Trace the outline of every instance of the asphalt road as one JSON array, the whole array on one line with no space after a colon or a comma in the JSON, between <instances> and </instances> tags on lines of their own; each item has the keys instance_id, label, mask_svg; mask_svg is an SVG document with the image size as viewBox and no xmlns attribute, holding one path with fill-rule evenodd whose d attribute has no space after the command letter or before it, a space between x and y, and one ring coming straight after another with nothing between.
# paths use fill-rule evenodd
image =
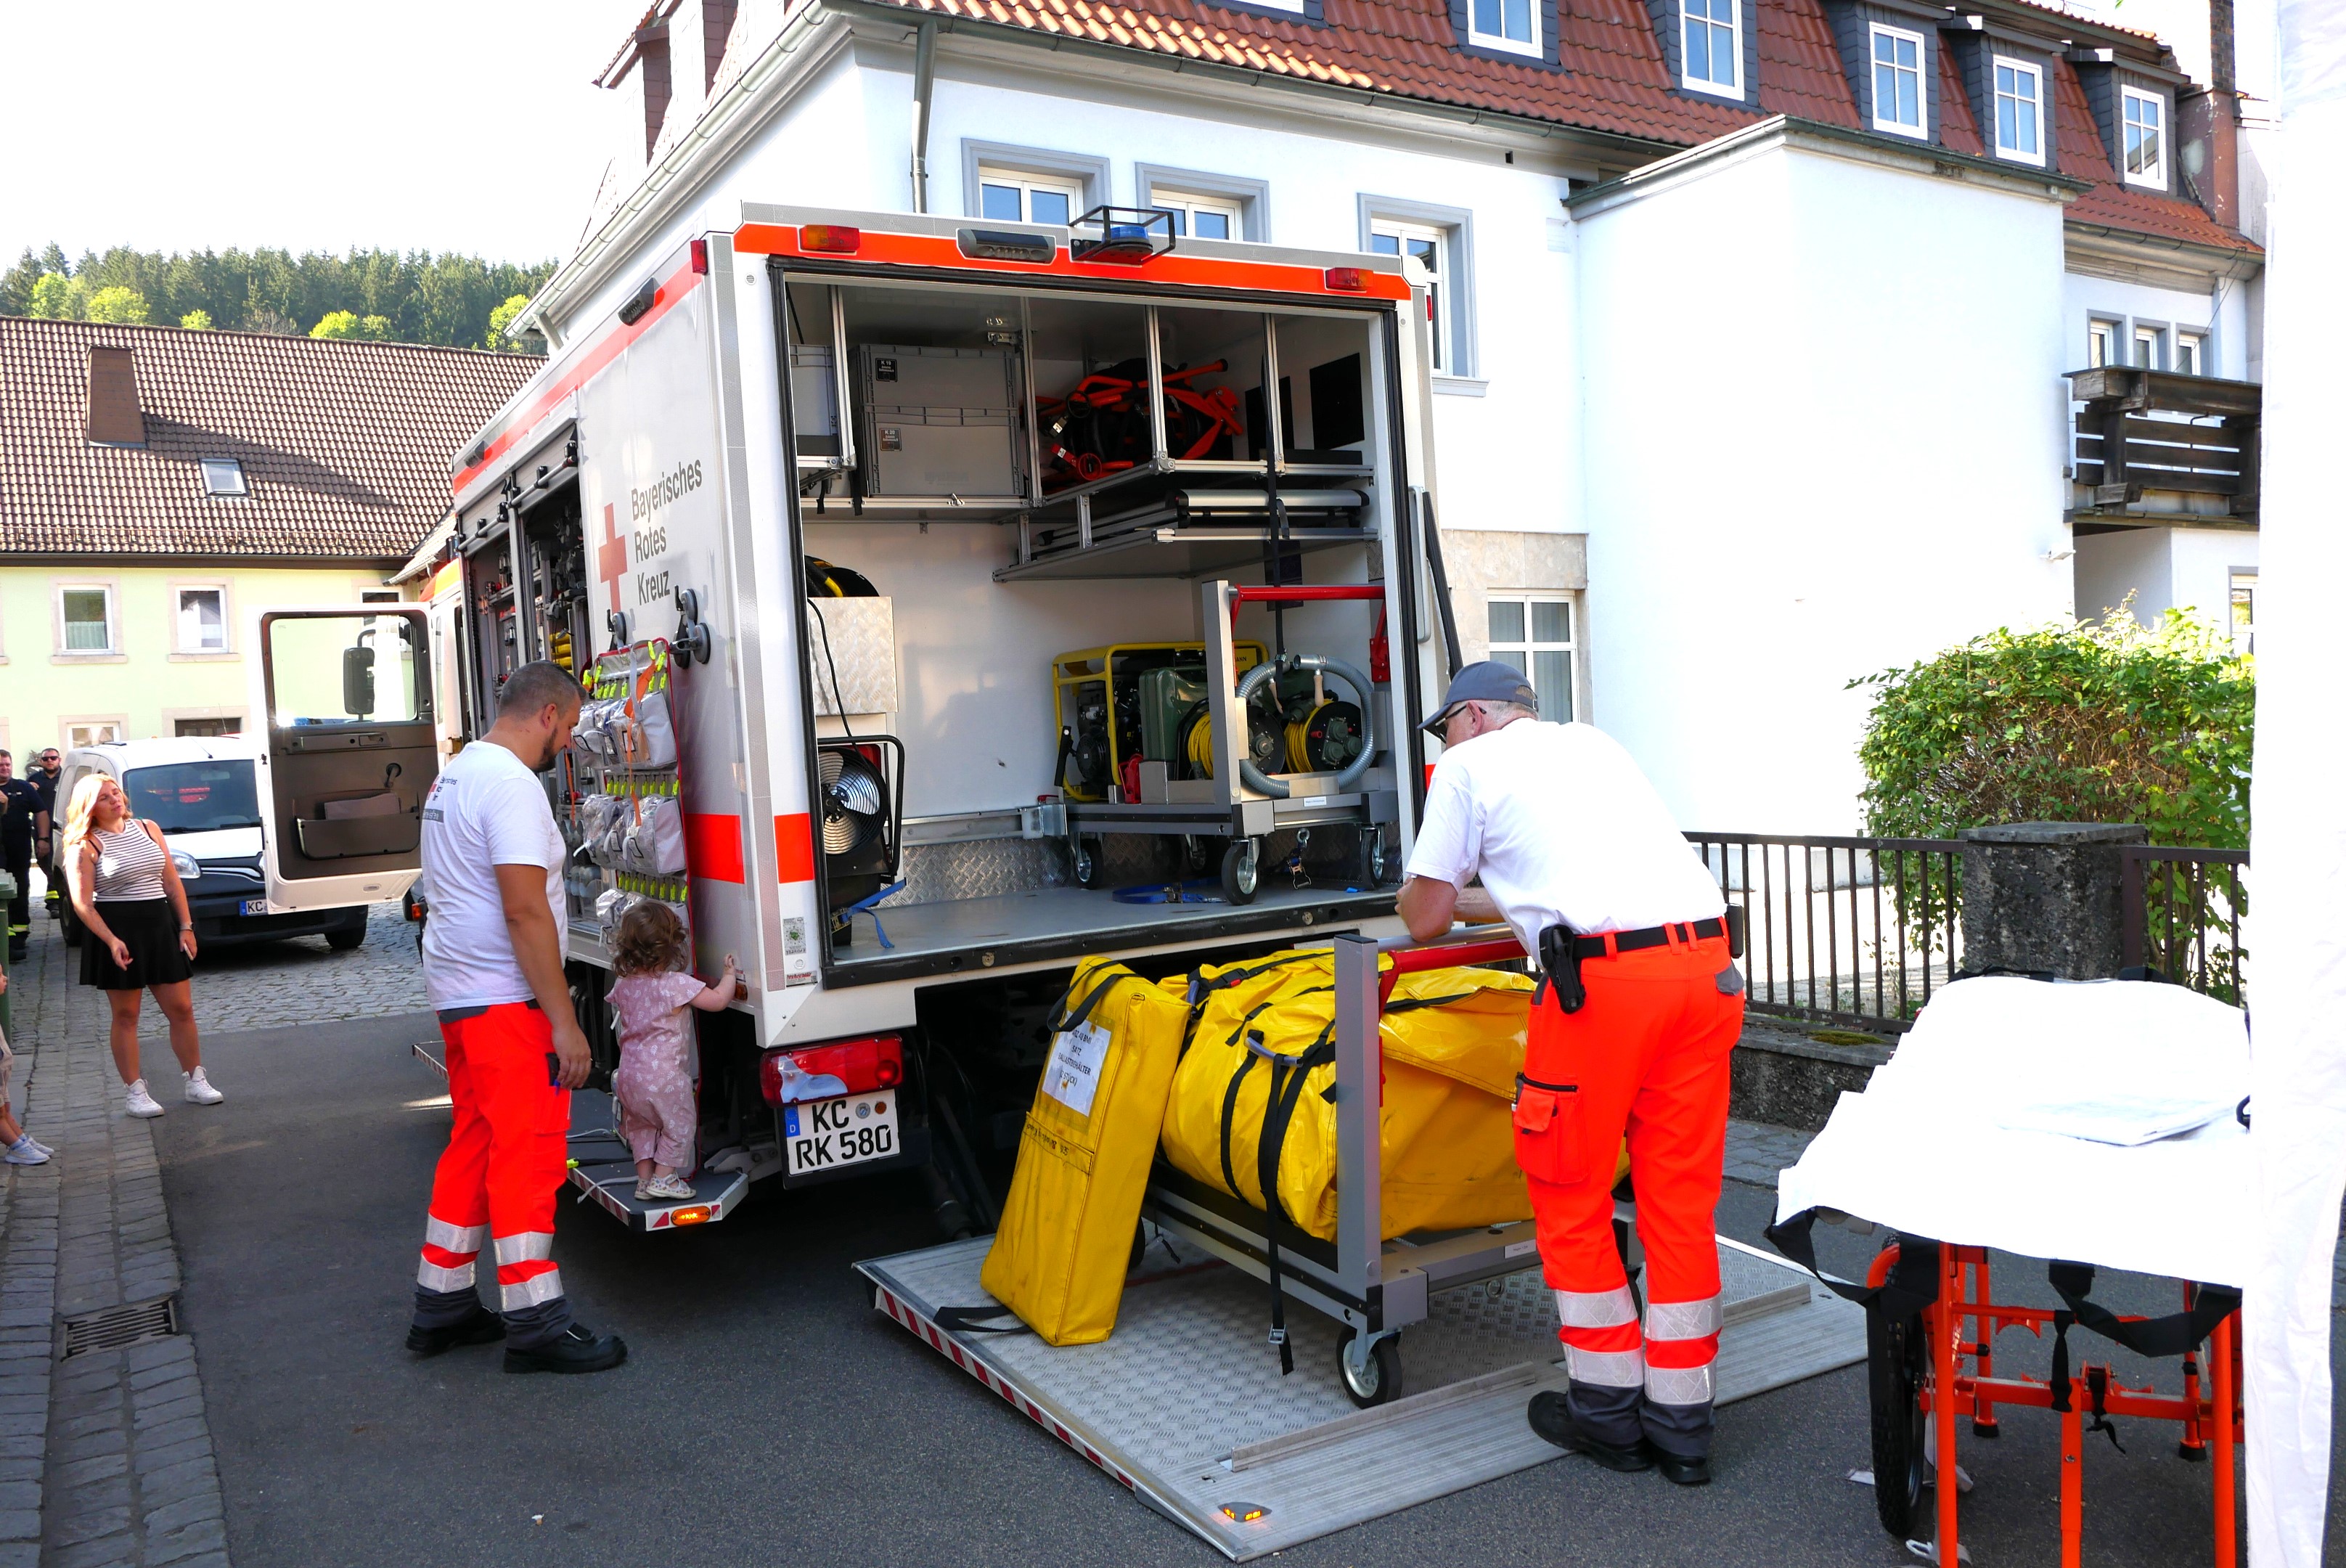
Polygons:
<instances>
[{"instance_id":1,"label":"asphalt road","mask_svg":"<svg viewBox=\"0 0 2346 1568\"><path fill-rule=\"evenodd\" d=\"M838 1185L795 1196L759 1191L721 1227L656 1238L627 1234L595 1210L563 1202L556 1254L581 1319L627 1336L633 1359L617 1372L580 1379L501 1376L493 1349L416 1362L400 1347L430 1170L448 1126L441 1082L406 1051L436 1031L423 1015L208 1037L206 1058L237 1097L219 1114L167 1115L157 1128L191 1328L209 1401L234 1560L246 1568L339 1563L689 1564L1209 1564L1222 1561L872 1310L849 1264L933 1241L921 1193L908 1179ZM1290 1550L1282 1559L1304 1564L1890 1564L1914 1561L1874 1522L1872 1493L1846 1477L1869 1463L1863 1369L1852 1369L1733 1406L1721 1414L1717 1483L1699 1492L1566 1459ZM2176 1461L2171 1429L2122 1421L2126 1457L2096 1437L2086 1457L2086 1560L2100 1565L2207 1563L2208 1469ZM1966 1443L1965 1544L1984 1565L2057 1562L2055 1420L2015 1410L1999 1443ZM1755 1239L1773 1194L1734 1186L1722 1208L1721 1228ZM2121 1310L2167 1308L2137 1282L2110 1280L2101 1294ZM1823 1234L1827 1267L1857 1268L1872 1243ZM2007 1335L2006 1361L2042 1372L2042 1350Z\"/></svg>"}]
</instances>

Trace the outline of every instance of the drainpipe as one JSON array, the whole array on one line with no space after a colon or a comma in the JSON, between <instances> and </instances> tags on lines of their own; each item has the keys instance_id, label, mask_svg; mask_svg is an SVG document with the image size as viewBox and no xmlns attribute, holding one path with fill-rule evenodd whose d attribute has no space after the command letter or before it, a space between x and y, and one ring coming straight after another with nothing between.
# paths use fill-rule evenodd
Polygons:
<instances>
[{"instance_id":1,"label":"drainpipe","mask_svg":"<svg viewBox=\"0 0 2346 1568\"><path fill-rule=\"evenodd\" d=\"M913 88L914 124L911 159L912 201L913 213L925 214L928 210L927 156L936 32L936 23L926 19L918 25Z\"/></svg>"}]
</instances>

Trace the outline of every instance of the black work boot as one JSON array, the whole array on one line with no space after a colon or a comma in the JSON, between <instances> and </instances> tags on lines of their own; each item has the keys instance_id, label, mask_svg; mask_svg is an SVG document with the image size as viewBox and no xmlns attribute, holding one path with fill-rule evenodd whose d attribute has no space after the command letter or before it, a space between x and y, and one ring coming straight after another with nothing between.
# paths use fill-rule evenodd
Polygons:
<instances>
[{"instance_id":1,"label":"black work boot","mask_svg":"<svg viewBox=\"0 0 2346 1568\"><path fill-rule=\"evenodd\" d=\"M434 1357L454 1348L494 1343L505 1338L505 1327L500 1316L484 1308L477 1308L473 1316L452 1324L435 1327L412 1325L404 1341L407 1349L423 1357Z\"/></svg>"},{"instance_id":2,"label":"black work boot","mask_svg":"<svg viewBox=\"0 0 2346 1568\"><path fill-rule=\"evenodd\" d=\"M1588 1433L1570 1408L1564 1394L1545 1390L1532 1397L1526 1416L1533 1431L1544 1440L1569 1452L1584 1453L1606 1468L1624 1472L1642 1471L1654 1467L1656 1456L1644 1438L1628 1446L1608 1443Z\"/></svg>"},{"instance_id":3,"label":"black work boot","mask_svg":"<svg viewBox=\"0 0 2346 1568\"><path fill-rule=\"evenodd\" d=\"M1655 1446L1652 1451L1655 1463L1666 1479L1678 1485L1690 1487L1708 1485L1711 1478L1708 1457L1678 1455Z\"/></svg>"},{"instance_id":4,"label":"black work boot","mask_svg":"<svg viewBox=\"0 0 2346 1568\"><path fill-rule=\"evenodd\" d=\"M561 1334L546 1342L527 1348L506 1347L503 1369L508 1373L550 1372L562 1373L591 1373L617 1367L626 1360L627 1349L623 1340L615 1335L597 1336L583 1325L573 1323Z\"/></svg>"}]
</instances>

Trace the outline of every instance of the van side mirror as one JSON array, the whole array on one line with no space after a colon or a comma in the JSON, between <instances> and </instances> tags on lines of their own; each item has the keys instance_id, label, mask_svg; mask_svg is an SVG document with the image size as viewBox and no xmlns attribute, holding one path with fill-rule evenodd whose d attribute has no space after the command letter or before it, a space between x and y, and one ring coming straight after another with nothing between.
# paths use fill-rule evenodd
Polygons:
<instances>
[{"instance_id":1,"label":"van side mirror","mask_svg":"<svg viewBox=\"0 0 2346 1568\"><path fill-rule=\"evenodd\" d=\"M375 706L375 651L370 645L346 647L342 656L342 701L346 713L362 718L372 713Z\"/></svg>"}]
</instances>

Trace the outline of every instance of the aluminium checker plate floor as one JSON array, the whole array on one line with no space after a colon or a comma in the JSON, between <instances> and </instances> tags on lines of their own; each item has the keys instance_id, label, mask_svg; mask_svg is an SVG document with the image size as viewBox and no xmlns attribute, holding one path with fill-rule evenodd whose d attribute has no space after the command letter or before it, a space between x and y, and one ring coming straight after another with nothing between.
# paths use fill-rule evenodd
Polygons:
<instances>
[{"instance_id":1,"label":"aluminium checker plate floor","mask_svg":"<svg viewBox=\"0 0 2346 1568\"><path fill-rule=\"evenodd\" d=\"M1428 1320L1402 1333L1402 1399L1367 1411L1353 1409L1337 1380L1338 1324L1291 1299L1286 1315L1296 1370L1283 1379L1268 1341L1268 1291L1260 1281L1180 1249L1172 1266L1161 1238L1127 1288L1115 1332L1103 1344L1054 1349L1029 1333L946 1332L932 1320L939 1307L992 1304L977 1282L990 1237L857 1264L875 1288L875 1306L1158 1510L1241 1562L1562 1456L1529 1431L1523 1410L1533 1391L1562 1386L1554 1299L1535 1270L1434 1295ZM1727 1319L1719 1358L1719 1401L1723 1404L1864 1359L1864 1314L1784 1261L1723 1237L1719 1243ZM1252 1522L1235 1522L1219 1510L1239 1501L1266 1510Z\"/></svg>"}]
</instances>

